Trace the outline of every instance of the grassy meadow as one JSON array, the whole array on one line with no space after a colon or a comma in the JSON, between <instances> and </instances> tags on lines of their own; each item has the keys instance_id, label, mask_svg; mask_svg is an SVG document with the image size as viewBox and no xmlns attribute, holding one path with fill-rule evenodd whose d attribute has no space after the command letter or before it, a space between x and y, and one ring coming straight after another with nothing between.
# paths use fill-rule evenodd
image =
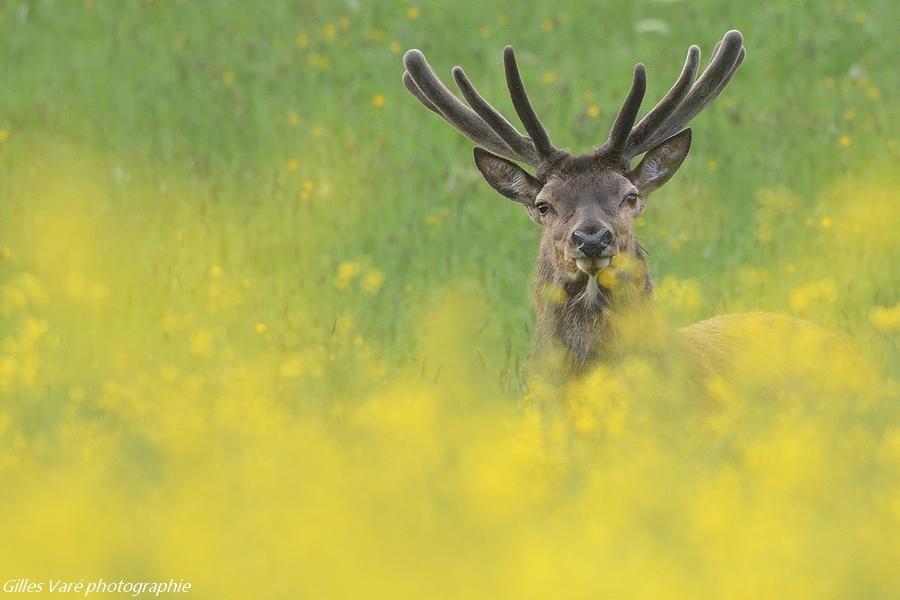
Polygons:
<instances>
[{"instance_id":1,"label":"grassy meadow","mask_svg":"<svg viewBox=\"0 0 900 600\"><path fill-rule=\"evenodd\" d=\"M190 581L196 598L548 598L886 598L900 595L900 420L900 291L897 6L893 1L808 1L450 2L0 0L0 419L0 579ZM523 210L493 193L472 163L472 144L420 105L401 85L403 51L420 47L445 81L460 63L487 99L512 116L500 61L503 45L513 43L533 102L556 144L583 153L604 141L638 60L648 67L647 110L672 84L692 43L706 56L731 27L743 31L748 57L724 93L693 122L694 146L676 178L652 196L638 226L656 283L655 318L673 328L725 312L764 310L804 318L841 337L858 357L843 361L812 338L771 339L748 330L749 357L729 378L710 379L700 397L677 372L638 355L537 400L526 367L533 330L528 286L540 234Z\"/></svg>"}]
</instances>

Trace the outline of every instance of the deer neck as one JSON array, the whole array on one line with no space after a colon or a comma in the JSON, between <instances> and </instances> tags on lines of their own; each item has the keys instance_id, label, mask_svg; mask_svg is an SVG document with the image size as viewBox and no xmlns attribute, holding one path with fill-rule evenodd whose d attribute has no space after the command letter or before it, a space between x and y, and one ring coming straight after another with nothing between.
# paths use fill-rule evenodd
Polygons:
<instances>
[{"instance_id":1,"label":"deer neck","mask_svg":"<svg viewBox=\"0 0 900 600\"><path fill-rule=\"evenodd\" d=\"M533 357L541 366L570 375L577 375L598 362L612 360L622 351L616 331L616 318L638 308L651 295L652 285L646 266L646 254L638 244L628 253L630 267L626 273L614 270L606 276L594 277L583 276L575 278L556 269L546 250L542 248L535 271L533 290L533 298L537 319L536 336Z\"/></svg>"}]
</instances>

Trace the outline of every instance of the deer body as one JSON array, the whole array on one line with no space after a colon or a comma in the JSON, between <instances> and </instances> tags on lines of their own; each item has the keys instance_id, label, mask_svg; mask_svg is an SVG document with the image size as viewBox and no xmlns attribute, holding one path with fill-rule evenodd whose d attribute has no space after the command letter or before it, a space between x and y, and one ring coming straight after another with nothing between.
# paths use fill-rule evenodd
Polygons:
<instances>
[{"instance_id":1,"label":"deer body","mask_svg":"<svg viewBox=\"0 0 900 600\"><path fill-rule=\"evenodd\" d=\"M613 123L607 141L590 154L577 156L555 147L534 111L526 93L511 46L504 49L506 79L513 105L528 134L523 135L479 95L460 67L453 68L453 77L469 107L446 88L417 49L405 54L403 84L423 104L479 145L474 150L475 163L487 181L498 193L522 205L543 231L532 290L538 320L534 354L537 359L561 357L555 364L558 371L577 375L598 361L614 360L628 345L617 322L620 317L639 313L652 293L644 252L634 233L634 220L645 208L647 197L676 173L691 147L691 130L685 126L723 90L745 57L742 35L730 30L715 47L710 63L699 76L700 48L691 45L682 71L671 90L635 125L646 87L645 67L636 64L631 89ZM718 335L728 329L707 324L677 335L675 342L704 365L715 363L715 353L706 350L725 347L711 341L700 343L704 336ZM533 175L515 163L533 166ZM638 155L644 155L636 167L631 164Z\"/></svg>"}]
</instances>

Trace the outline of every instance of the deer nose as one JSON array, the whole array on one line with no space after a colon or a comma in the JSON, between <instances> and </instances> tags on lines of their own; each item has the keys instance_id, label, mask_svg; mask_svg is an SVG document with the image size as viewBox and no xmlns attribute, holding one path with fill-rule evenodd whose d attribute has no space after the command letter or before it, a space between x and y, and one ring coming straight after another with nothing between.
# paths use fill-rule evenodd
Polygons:
<instances>
[{"instance_id":1,"label":"deer nose","mask_svg":"<svg viewBox=\"0 0 900 600\"><path fill-rule=\"evenodd\" d=\"M586 258L597 258L608 255L607 250L611 247L614 237L613 233L609 228L601 227L593 231L585 230L575 230L572 235L572 241L575 248L583 253Z\"/></svg>"}]
</instances>

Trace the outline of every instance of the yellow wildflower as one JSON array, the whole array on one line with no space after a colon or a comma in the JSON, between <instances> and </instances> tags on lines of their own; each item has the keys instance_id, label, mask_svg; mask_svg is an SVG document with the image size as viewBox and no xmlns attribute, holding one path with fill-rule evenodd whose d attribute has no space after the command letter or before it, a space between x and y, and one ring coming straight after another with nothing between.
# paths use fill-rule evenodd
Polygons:
<instances>
[{"instance_id":1,"label":"yellow wildflower","mask_svg":"<svg viewBox=\"0 0 900 600\"><path fill-rule=\"evenodd\" d=\"M373 294L379 290L384 281L384 276L383 272L376 268L371 268L366 274L362 280L361 285L362 289L368 294Z\"/></svg>"}]
</instances>

